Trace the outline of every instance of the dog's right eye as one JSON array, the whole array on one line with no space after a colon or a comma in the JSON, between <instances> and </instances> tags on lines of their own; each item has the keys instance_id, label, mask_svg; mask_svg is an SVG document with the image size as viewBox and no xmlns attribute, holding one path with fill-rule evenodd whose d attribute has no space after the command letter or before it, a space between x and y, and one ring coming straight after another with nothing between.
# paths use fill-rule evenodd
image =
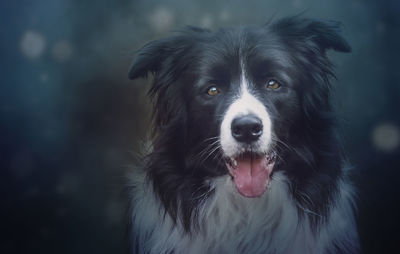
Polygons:
<instances>
[{"instance_id":1,"label":"dog's right eye","mask_svg":"<svg viewBox=\"0 0 400 254\"><path fill-rule=\"evenodd\" d=\"M208 87L207 94L211 96L217 95L220 91L215 86L213 86L209 88Z\"/></svg>"},{"instance_id":2,"label":"dog's right eye","mask_svg":"<svg viewBox=\"0 0 400 254\"><path fill-rule=\"evenodd\" d=\"M268 81L267 84L267 88L272 90L276 90L277 89L281 86L280 83L279 84L276 80L272 79Z\"/></svg>"}]
</instances>

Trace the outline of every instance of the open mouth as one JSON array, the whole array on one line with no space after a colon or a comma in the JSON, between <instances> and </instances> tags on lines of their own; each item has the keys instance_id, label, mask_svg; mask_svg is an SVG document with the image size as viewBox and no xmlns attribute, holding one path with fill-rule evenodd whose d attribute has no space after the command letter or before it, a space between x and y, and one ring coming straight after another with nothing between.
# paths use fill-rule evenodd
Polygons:
<instances>
[{"instance_id":1,"label":"open mouth","mask_svg":"<svg viewBox=\"0 0 400 254\"><path fill-rule=\"evenodd\" d=\"M270 177L273 170L276 158L276 154L273 152L266 154L261 154L250 152L246 152L235 156L226 158L226 165L238 191L242 195L246 197L258 197L262 195L267 188L270 181Z\"/></svg>"}]
</instances>

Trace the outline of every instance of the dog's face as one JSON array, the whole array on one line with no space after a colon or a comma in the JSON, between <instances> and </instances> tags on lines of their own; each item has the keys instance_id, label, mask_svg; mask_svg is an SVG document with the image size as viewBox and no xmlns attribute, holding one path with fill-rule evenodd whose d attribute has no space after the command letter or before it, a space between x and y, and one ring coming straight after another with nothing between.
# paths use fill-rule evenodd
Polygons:
<instances>
[{"instance_id":1,"label":"dog's face","mask_svg":"<svg viewBox=\"0 0 400 254\"><path fill-rule=\"evenodd\" d=\"M200 57L194 67L192 89L187 96L191 98L187 101L189 110L187 116L191 127L188 131L190 136L199 135L198 142L210 139L209 144L215 144L211 149L219 146L221 154L229 173L233 176L236 187L241 194L248 197L260 196L265 190L269 182L276 158L275 144L282 135L286 135L293 126L299 113L301 89L297 89L295 64L283 46L280 49L267 33L257 29L251 30L247 29L245 35L233 33L224 34L225 38L219 40L232 42L222 46L217 42L201 46Z\"/></svg>"},{"instance_id":2,"label":"dog's face","mask_svg":"<svg viewBox=\"0 0 400 254\"><path fill-rule=\"evenodd\" d=\"M327 79L331 75L329 62L324 51L330 48L341 51L349 51L349 46L338 33L338 23L288 19L270 26L250 27L212 31L191 28L177 36L150 43L140 50L130 73L131 78L146 75L149 70L156 75L150 94L155 97L155 119L156 129L163 140L172 139L168 145L175 160L183 160L179 163L183 174L187 169L190 174L205 177L226 174L230 174L239 193L247 197L258 197L264 193L270 181L273 171L285 169L284 164L289 142L294 147L299 143L304 143L304 137L309 131L311 118L318 117L317 111L329 111L329 89Z\"/></svg>"}]
</instances>

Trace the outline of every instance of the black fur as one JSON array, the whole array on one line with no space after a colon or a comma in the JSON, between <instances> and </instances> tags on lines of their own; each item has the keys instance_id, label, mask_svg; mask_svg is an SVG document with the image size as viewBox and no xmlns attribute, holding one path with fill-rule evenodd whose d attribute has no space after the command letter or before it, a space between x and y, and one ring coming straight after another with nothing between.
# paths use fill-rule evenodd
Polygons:
<instances>
[{"instance_id":1,"label":"black fur","mask_svg":"<svg viewBox=\"0 0 400 254\"><path fill-rule=\"evenodd\" d=\"M221 29L215 32L199 28L189 27L171 37L151 42L139 50L129 73L130 78L146 77L149 72L153 74L154 80L149 91L153 104L153 150L146 158L144 167L155 192L160 199L166 211L175 221L180 220L188 233L196 230L198 210L201 206L213 193L206 180L228 173L219 148L202 157L198 155L214 141L206 139L218 136L223 114L230 102L230 98L236 91L240 66L239 59L244 59L253 87L259 98L263 98L274 123L273 131L280 141L274 143L279 155L274 171L284 171L290 180L292 195L297 202L310 211L318 211L319 216L308 213L302 215L309 216L315 226L323 222L329 212L332 201L337 193L339 179L344 177L342 170L345 159L335 129L336 120L331 105L331 85L329 81L333 76L332 65L325 52L330 49L342 52L350 52L350 47L340 32L340 24L334 21L314 20L295 17L262 26L250 26L235 28ZM283 84L279 92L272 94L264 93L261 88L267 77L274 77ZM217 100L205 98L206 87L211 83L217 83L225 93Z\"/></svg>"}]
</instances>

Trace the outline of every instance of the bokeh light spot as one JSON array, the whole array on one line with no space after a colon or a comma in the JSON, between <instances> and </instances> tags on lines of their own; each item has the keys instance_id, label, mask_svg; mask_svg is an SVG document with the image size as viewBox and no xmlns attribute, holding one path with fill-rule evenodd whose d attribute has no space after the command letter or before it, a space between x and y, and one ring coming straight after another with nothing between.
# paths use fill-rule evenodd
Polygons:
<instances>
[{"instance_id":1,"label":"bokeh light spot","mask_svg":"<svg viewBox=\"0 0 400 254\"><path fill-rule=\"evenodd\" d=\"M400 133L399 129L396 125L389 123L382 123L378 125L377 125L373 131L372 134L372 141L374 145L377 149L385 152L389 152L394 150L399 147L400 141Z\"/></svg>"},{"instance_id":2,"label":"bokeh light spot","mask_svg":"<svg viewBox=\"0 0 400 254\"><path fill-rule=\"evenodd\" d=\"M105 222L112 225L116 225L120 223L121 222L121 218L123 218L123 214L124 210L123 205L117 200L110 200L106 206L105 209L105 214L107 221Z\"/></svg>"},{"instance_id":3,"label":"bokeh light spot","mask_svg":"<svg viewBox=\"0 0 400 254\"><path fill-rule=\"evenodd\" d=\"M292 3L293 7L295 8L299 8L303 5L302 0L293 0Z\"/></svg>"},{"instance_id":4,"label":"bokeh light spot","mask_svg":"<svg viewBox=\"0 0 400 254\"><path fill-rule=\"evenodd\" d=\"M25 56L30 59L35 59L41 56L44 51L46 43L44 38L40 33L33 31L28 31L30 30L26 31L21 40L21 45L20 43L21 50L24 55Z\"/></svg>"},{"instance_id":5,"label":"bokeh light spot","mask_svg":"<svg viewBox=\"0 0 400 254\"><path fill-rule=\"evenodd\" d=\"M49 79L48 74L46 72L42 72L44 73L41 73L39 78L41 82L46 83Z\"/></svg>"},{"instance_id":6,"label":"bokeh light spot","mask_svg":"<svg viewBox=\"0 0 400 254\"><path fill-rule=\"evenodd\" d=\"M213 19L210 14L206 14L201 18L200 22L200 26L204 28L210 28L212 27L214 22L213 23Z\"/></svg>"},{"instance_id":7,"label":"bokeh light spot","mask_svg":"<svg viewBox=\"0 0 400 254\"><path fill-rule=\"evenodd\" d=\"M64 62L68 60L71 56L73 51L71 44L67 41L66 41L63 40L58 42L53 46L52 51L52 55L55 60L59 62Z\"/></svg>"},{"instance_id":8,"label":"bokeh light spot","mask_svg":"<svg viewBox=\"0 0 400 254\"><path fill-rule=\"evenodd\" d=\"M222 10L219 15L219 19L224 22L227 22L230 18L231 15L230 14L227 10Z\"/></svg>"},{"instance_id":9,"label":"bokeh light spot","mask_svg":"<svg viewBox=\"0 0 400 254\"><path fill-rule=\"evenodd\" d=\"M170 29L172 26L174 22L174 15L171 10L168 9L164 7L159 7L151 14L150 15L149 20L152 27L154 31L159 33Z\"/></svg>"},{"instance_id":10,"label":"bokeh light spot","mask_svg":"<svg viewBox=\"0 0 400 254\"><path fill-rule=\"evenodd\" d=\"M80 178L76 175L71 173L67 173L63 175L62 175L59 182L56 186L56 190L58 194L63 195L73 194L77 192L80 187L81 183L81 182Z\"/></svg>"},{"instance_id":11,"label":"bokeh light spot","mask_svg":"<svg viewBox=\"0 0 400 254\"><path fill-rule=\"evenodd\" d=\"M25 149L21 151L20 151L14 155L11 161L11 168L15 176L19 177L20 178L25 178L31 175L35 166L35 163L34 158L30 150L26 149Z\"/></svg>"}]
</instances>

